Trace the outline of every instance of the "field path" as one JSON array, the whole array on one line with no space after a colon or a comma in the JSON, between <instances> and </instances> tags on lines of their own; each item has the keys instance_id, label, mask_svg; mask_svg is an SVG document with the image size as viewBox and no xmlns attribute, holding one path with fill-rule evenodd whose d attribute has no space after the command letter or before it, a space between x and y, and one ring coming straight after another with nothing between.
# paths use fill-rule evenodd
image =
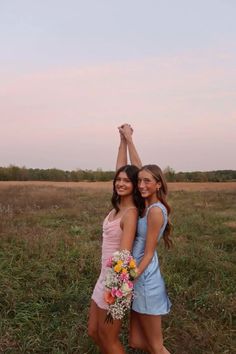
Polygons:
<instances>
[{"instance_id":1,"label":"field path","mask_svg":"<svg viewBox=\"0 0 236 354\"><path fill-rule=\"evenodd\" d=\"M61 182L39 181L0 181L0 188L8 188L12 186L49 186L58 187L79 188L88 189L112 190L112 181L106 182ZM174 182L168 183L169 191L178 191L182 190L187 191L203 191L210 190L208 191L229 190L236 190L236 182L203 182L205 183L199 182Z\"/></svg>"}]
</instances>

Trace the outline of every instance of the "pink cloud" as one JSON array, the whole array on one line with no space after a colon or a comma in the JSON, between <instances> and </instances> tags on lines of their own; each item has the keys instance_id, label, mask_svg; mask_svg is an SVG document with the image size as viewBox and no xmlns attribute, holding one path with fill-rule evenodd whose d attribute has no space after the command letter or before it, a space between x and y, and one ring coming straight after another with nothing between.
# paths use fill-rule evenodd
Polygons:
<instances>
[{"instance_id":1,"label":"pink cloud","mask_svg":"<svg viewBox=\"0 0 236 354\"><path fill-rule=\"evenodd\" d=\"M236 77L235 70L231 68L232 59L221 53L221 58L212 66L213 52L195 55L169 58L150 58L145 60L111 63L80 68L69 68L8 78L0 84L0 96L3 101L0 110L3 135L0 147L7 149L10 143L21 145L21 156L24 156L24 147L35 146L35 155L45 143L45 153L65 152L66 158L75 152L75 148L86 147L88 164L92 167L97 164L96 152L100 149L105 166L113 166L115 150L114 141L117 125L127 120L135 126L136 139L145 156L152 156L152 151L159 146L163 150L170 149L176 161L179 157L175 155L177 145L187 149L202 144L206 149L218 139L222 142L222 137L232 136L235 129L236 93L234 84ZM164 160L168 164L168 154L162 154ZM71 169L75 163L71 158ZM81 159L81 164L85 164L85 160Z\"/></svg>"}]
</instances>

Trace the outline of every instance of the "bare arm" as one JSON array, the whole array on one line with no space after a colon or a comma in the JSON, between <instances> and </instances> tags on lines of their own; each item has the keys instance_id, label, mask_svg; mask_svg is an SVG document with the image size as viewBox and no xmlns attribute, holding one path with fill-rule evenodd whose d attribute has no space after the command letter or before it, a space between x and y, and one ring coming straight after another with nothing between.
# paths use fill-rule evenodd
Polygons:
<instances>
[{"instance_id":1,"label":"bare arm","mask_svg":"<svg viewBox=\"0 0 236 354\"><path fill-rule=\"evenodd\" d=\"M136 208L132 208L126 212L121 221L122 234L120 246L120 250L124 250L125 249L131 251L135 237L137 224L138 214L138 212Z\"/></svg>"},{"instance_id":2,"label":"bare arm","mask_svg":"<svg viewBox=\"0 0 236 354\"><path fill-rule=\"evenodd\" d=\"M149 264L153 256L157 246L159 232L163 223L163 217L161 209L158 207L152 207L149 212L148 214L147 227L147 234L144 255L139 265L138 264L139 275L143 273L146 268Z\"/></svg>"},{"instance_id":3,"label":"bare arm","mask_svg":"<svg viewBox=\"0 0 236 354\"><path fill-rule=\"evenodd\" d=\"M122 126L120 130L124 136L126 140L127 143L130 160L132 165L134 165L140 168L142 167L142 163L140 158L133 141L132 136L132 129L129 125L125 124L127 125Z\"/></svg>"},{"instance_id":4,"label":"bare arm","mask_svg":"<svg viewBox=\"0 0 236 354\"><path fill-rule=\"evenodd\" d=\"M120 133L120 128L119 126L120 138L120 145L119 145L117 158L116 165L116 171L121 167L125 165L127 165L127 143L125 138L121 132Z\"/></svg>"}]
</instances>

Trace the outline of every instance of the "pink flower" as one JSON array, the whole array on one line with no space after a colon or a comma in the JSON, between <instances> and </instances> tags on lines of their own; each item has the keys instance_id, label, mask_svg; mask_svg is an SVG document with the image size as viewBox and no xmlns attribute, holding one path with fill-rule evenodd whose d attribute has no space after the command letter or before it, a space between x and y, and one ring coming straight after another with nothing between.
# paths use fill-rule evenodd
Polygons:
<instances>
[{"instance_id":1,"label":"pink flower","mask_svg":"<svg viewBox=\"0 0 236 354\"><path fill-rule=\"evenodd\" d=\"M118 289L117 291L116 289L116 296L117 298L121 298L123 296L123 292L122 291Z\"/></svg>"},{"instance_id":2,"label":"pink flower","mask_svg":"<svg viewBox=\"0 0 236 354\"><path fill-rule=\"evenodd\" d=\"M127 282L127 283L130 289L133 289L133 283L130 281Z\"/></svg>"},{"instance_id":3,"label":"pink flower","mask_svg":"<svg viewBox=\"0 0 236 354\"><path fill-rule=\"evenodd\" d=\"M116 288L112 288L111 290L111 294L114 298L116 295L116 293L117 289Z\"/></svg>"},{"instance_id":4,"label":"pink flower","mask_svg":"<svg viewBox=\"0 0 236 354\"><path fill-rule=\"evenodd\" d=\"M124 274L126 273L121 273L119 277L120 277L120 280L124 281L128 281L129 279L129 274L128 273Z\"/></svg>"}]
</instances>

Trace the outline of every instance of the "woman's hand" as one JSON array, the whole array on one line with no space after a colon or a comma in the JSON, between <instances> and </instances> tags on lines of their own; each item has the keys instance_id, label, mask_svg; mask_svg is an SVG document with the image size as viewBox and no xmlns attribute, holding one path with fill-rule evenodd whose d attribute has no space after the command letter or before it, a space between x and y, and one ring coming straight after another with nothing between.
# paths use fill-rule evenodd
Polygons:
<instances>
[{"instance_id":1,"label":"woman's hand","mask_svg":"<svg viewBox=\"0 0 236 354\"><path fill-rule=\"evenodd\" d=\"M117 158L116 165L116 171L123 166L127 165L127 142L122 130L122 126L123 127L127 124L124 124L118 127L118 128L120 136L120 145L119 145Z\"/></svg>"},{"instance_id":2,"label":"woman's hand","mask_svg":"<svg viewBox=\"0 0 236 354\"><path fill-rule=\"evenodd\" d=\"M119 127L118 128L119 132L121 141L122 142L126 143L126 140L124 135L121 129L123 128Z\"/></svg>"},{"instance_id":3,"label":"woman's hand","mask_svg":"<svg viewBox=\"0 0 236 354\"><path fill-rule=\"evenodd\" d=\"M125 139L127 142L132 141L133 128L128 124L126 123L124 124L119 127L118 128L120 133L121 139Z\"/></svg>"},{"instance_id":4,"label":"woman's hand","mask_svg":"<svg viewBox=\"0 0 236 354\"><path fill-rule=\"evenodd\" d=\"M130 124L125 123L119 127L118 126L119 133L120 131L121 141L120 146L123 147L128 147L129 155L131 164L136 166L139 168L143 167L142 166L142 163L135 146L132 138L133 130L133 129ZM121 166L124 165L124 159L119 158L118 161L117 166ZM123 156L125 154L123 153L119 155ZM125 153L126 155L126 150ZM121 163L122 160L122 165Z\"/></svg>"}]
</instances>

